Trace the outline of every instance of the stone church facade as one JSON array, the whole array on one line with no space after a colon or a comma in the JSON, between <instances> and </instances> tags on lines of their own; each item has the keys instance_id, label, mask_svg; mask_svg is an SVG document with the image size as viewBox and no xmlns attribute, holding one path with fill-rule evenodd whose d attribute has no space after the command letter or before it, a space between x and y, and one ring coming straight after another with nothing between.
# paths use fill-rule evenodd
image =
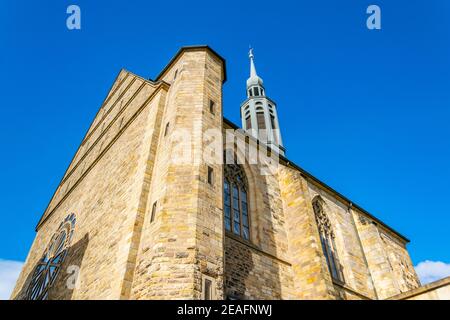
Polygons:
<instances>
[{"instance_id":1,"label":"stone church facade","mask_svg":"<svg viewBox=\"0 0 450 320\"><path fill-rule=\"evenodd\" d=\"M420 284L406 248L408 239L286 158L284 153L275 101L267 97L262 79L257 75L252 52L250 77L247 82L247 98L241 106L242 130L222 116L222 86L226 79L225 60L207 46L183 47L154 80L148 80L125 70L120 71L36 228L37 234L13 293L14 299L386 299L418 288ZM250 161L246 149L249 144L260 147L277 160L268 175L264 170L265 164ZM211 157L203 157L212 144L219 146ZM236 142L236 135L246 141L243 152ZM236 132L231 142L228 137L229 132ZM215 136L204 133L218 131ZM182 157L187 161L176 161Z\"/></svg>"}]
</instances>

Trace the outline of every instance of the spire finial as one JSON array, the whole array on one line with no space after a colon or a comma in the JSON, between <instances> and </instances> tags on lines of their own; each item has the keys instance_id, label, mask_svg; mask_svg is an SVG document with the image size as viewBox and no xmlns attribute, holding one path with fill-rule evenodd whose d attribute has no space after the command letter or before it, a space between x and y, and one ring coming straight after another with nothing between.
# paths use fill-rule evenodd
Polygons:
<instances>
[{"instance_id":1,"label":"spire finial","mask_svg":"<svg viewBox=\"0 0 450 320\"><path fill-rule=\"evenodd\" d=\"M257 77L256 69L254 63L254 58L253 49L250 45L249 53L250 63L250 77Z\"/></svg>"}]
</instances>

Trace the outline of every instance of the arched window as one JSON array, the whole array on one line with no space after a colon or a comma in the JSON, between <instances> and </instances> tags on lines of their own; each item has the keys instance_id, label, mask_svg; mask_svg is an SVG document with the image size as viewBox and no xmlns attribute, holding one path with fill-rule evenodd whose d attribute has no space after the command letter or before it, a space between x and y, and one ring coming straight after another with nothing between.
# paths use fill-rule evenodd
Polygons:
<instances>
[{"instance_id":1,"label":"arched window","mask_svg":"<svg viewBox=\"0 0 450 320\"><path fill-rule=\"evenodd\" d=\"M246 129L251 129L252 125L251 127L251 117L252 116L248 115L246 117Z\"/></svg>"},{"instance_id":2,"label":"arched window","mask_svg":"<svg viewBox=\"0 0 450 320\"><path fill-rule=\"evenodd\" d=\"M260 107L261 103L257 103L256 112L256 118L259 131L260 130L266 129L265 118L264 111L262 107L261 106Z\"/></svg>"},{"instance_id":3,"label":"arched window","mask_svg":"<svg viewBox=\"0 0 450 320\"><path fill-rule=\"evenodd\" d=\"M261 102L256 102L255 107L256 105L256 120L258 128L258 130L262 130L266 129L266 125L265 120L264 110Z\"/></svg>"},{"instance_id":4,"label":"arched window","mask_svg":"<svg viewBox=\"0 0 450 320\"><path fill-rule=\"evenodd\" d=\"M272 129L276 129L275 118L272 114L270 115L271 127Z\"/></svg>"},{"instance_id":5,"label":"arched window","mask_svg":"<svg viewBox=\"0 0 450 320\"><path fill-rule=\"evenodd\" d=\"M344 279L341 265L340 265L334 240L335 236L330 222L328 217L323 208L323 201L320 197L316 197L312 203L316 221L319 231L322 249L327 261L328 267L333 279L334 279L340 282L344 282Z\"/></svg>"},{"instance_id":6,"label":"arched window","mask_svg":"<svg viewBox=\"0 0 450 320\"><path fill-rule=\"evenodd\" d=\"M261 130L266 129L264 113L262 112L257 112L256 115L257 120L258 128L259 129Z\"/></svg>"},{"instance_id":7,"label":"arched window","mask_svg":"<svg viewBox=\"0 0 450 320\"><path fill-rule=\"evenodd\" d=\"M51 239L50 243L34 270L32 276L31 281L28 286L26 299L31 300L47 300L49 290L54 283L59 273L67 254L68 249L71 243L72 238L76 221L75 214L73 213L65 218Z\"/></svg>"},{"instance_id":8,"label":"arched window","mask_svg":"<svg viewBox=\"0 0 450 320\"><path fill-rule=\"evenodd\" d=\"M234 234L240 236L246 240L250 239L249 229L248 200L247 194L248 190L247 181L241 166L234 164L225 165L224 174L224 219L226 231L232 232Z\"/></svg>"}]
</instances>

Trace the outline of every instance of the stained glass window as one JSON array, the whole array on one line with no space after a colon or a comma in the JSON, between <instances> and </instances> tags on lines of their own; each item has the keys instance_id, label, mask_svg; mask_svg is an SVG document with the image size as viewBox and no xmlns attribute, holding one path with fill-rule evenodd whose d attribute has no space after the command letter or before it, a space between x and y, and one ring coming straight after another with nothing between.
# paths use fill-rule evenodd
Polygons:
<instances>
[{"instance_id":1,"label":"stained glass window","mask_svg":"<svg viewBox=\"0 0 450 320\"><path fill-rule=\"evenodd\" d=\"M29 285L27 291L27 299L32 300L46 300L48 297L48 292L50 288L54 283L60 271L62 265L67 254L67 251L72 239L73 234L76 221L75 214L72 213L66 217L64 221L62 222L52 238L45 252L35 268Z\"/></svg>"},{"instance_id":2,"label":"stained glass window","mask_svg":"<svg viewBox=\"0 0 450 320\"><path fill-rule=\"evenodd\" d=\"M230 164L232 165L225 165L224 190L224 222L226 230L247 240L250 240L250 222L248 210L247 181L244 173L240 165Z\"/></svg>"}]
</instances>

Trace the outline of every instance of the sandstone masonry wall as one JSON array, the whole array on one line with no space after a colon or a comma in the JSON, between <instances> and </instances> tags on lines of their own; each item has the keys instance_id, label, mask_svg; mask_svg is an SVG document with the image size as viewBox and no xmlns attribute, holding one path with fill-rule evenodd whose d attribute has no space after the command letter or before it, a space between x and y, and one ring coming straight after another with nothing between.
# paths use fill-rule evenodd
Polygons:
<instances>
[{"instance_id":1,"label":"sandstone masonry wall","mask_svg":"<svg viewBox=\"0 0 450 320\"><path fill-rule=\"evenodd\" d=\"M157 203L157 209L153 222L148 211L143 226L135 273L130 297L134 299L200 299L202 294L202 279L205 275L215 279L215 297L223 298L223 258L222 165L210 164L214 171L213 185L207 183L207 165L201 160L206 143L202 132L210 128L222 128L222 95L223 67L222 62L208 50L190 50L183 53L163 74L162 79L171 84L162 118L160 141L158 145L149 196L149 203ZM209 107L211 99L215 104L215 111L211 114ZM187 155L182 153L186 145L192 152ZM179 162L183 156L188 156L187 161ZM162 134L167 129L167 135Z\"/></svg>"},{"instance_id":2,"label":"sandstone masonry wall","mask_svg":"<svg viewBox=\"0 0 450 320\"><path fill-rule=\"evenodd\" d=\"M74 237L66 260L57 282L50 291L49 299L120 299L129 256L133 226L136 221L150 143L152 139L151 130L154 111L157 107L158 99L153 99L156 85L140 81L143 85L142 94L134 97L128 96L127 105L117 117L109 122L93 147L79 163L78 167L71 176L72 186L64 191L64 196L58 196L58 192L49 207L46 218L40 225L28 257L12 295L13 298L23 298L34 268L49 244L50 239L63 219L72 212L76 214L77 221L75 227ZM78 288L70 289L65 285L70 275L67 268L73 265L80 267Z\"/></svg>"},{"instance_id":3,"label":"sandstone masonry wall","mask_svg":"<svg viewBox=\"0 0 450 320\"><path fill-rule=\"evenodd\" d=\"M223 153L204 153L215 145L224 146L225 129L231 129L229 124L224 123L222 109L222 84L224 80L224 61L207 47L182 49L154 83L124 70L120 72L37 226L37 234L12 296L18 299L23 298L33 271L61 222L70 213L76 213L75 233L65 264L57 281L50 291L49 299L202 299L204 278L213 280L213 298L278 299L384 299L415 288L420 284L407 251L404 239L345 202L337 195L295 167L283 162L272 175L262 175L262 165L242 164L248 180L250 231L249 242L223 230ZM332 280L323 252L311 202L316 195L322 198L336 237L336 245L345 280L343 284ZM80 266L79 283L75 288L67 288L70 266ZM208 168L213 170L213 180L208 182Z\"/></svg>"}]
</instances>

